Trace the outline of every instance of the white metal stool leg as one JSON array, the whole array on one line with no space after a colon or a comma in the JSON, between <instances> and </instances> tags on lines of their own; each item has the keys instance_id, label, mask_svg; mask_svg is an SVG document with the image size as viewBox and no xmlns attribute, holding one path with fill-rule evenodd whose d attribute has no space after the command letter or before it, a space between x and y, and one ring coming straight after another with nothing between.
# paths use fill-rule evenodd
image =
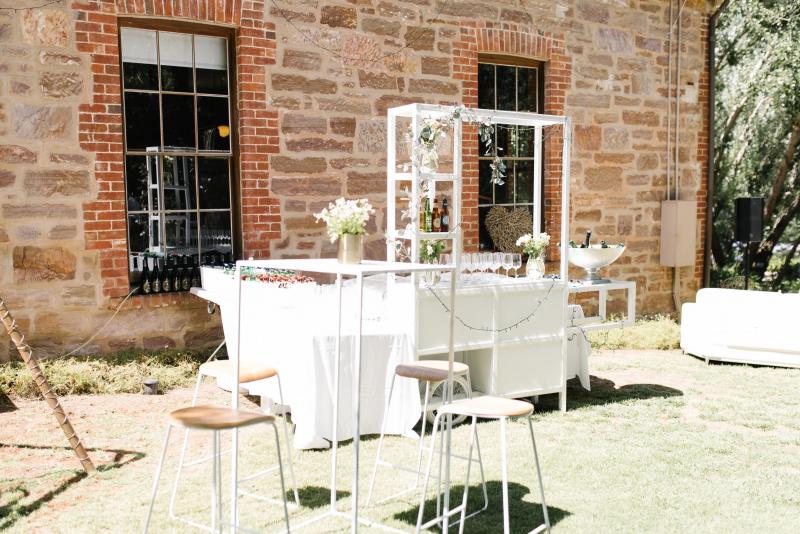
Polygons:
<instances>
[{"instance_id":1,"label":"white metal stool leg","mask_svg":"<svg viewBox=\"0 0 800 534\"><path fill-rule=\"evenodd\" d=\"M211 519L211 532L217 532L218 528L217 524L220 519L221 511L219 508L219 503L221 499L221 493L220 489L221 481L217 478L220 459L218 455L219 449L219 431L213 431L213 442L212 446L213 454L212 468Z\"/></svg>"},{"instance_id":2,"label":"white metal stool leg","mask_svg":"<svg viewBox=\"0 0 800 534\"><path fill-rule=\"evenodd\" d=\"M540 491L542 510L545 523L546 531L550 533L551 528L545 497L538 455L531 418L528 416L528 424L531 436L538 482ZM541 531L541 526L535 530L537 531Z\"/></svg>"},{"instance_id":3,"label":"white metal stool leg","mask_svg":"<svg viewBox=\"0 0 800 534\"><path fill-rule=\"evenodd\" d=\"M504 534L509 534L509 513L508 492L506 446L506 417L500 417L501 448L500 452L501 456L502 486L503 510L503 530Z\"/></svg>"},{"instance_id":4,"label":"white metal stool leg","mask_svg":"<svg viewBox=\"0 0 800 534\"><path fill-rule=\"evenodd\" d=\"M468 457L467 469L462 500L462 508L459 523L459 534L463 534L464 527L466 516L466 512L468 497L469 483L469 479L471 467L472 452L476 434L476 425L477 419L476 417L472 417L470 432L470 443Z\"/></svg>"},{"instance_id":5,"label":"white metal stool leg","mask_svg":"<svg viewBox=\"0 0 800 534\"><path fill-rule=\"evenodd\" d=\"M298 508L300 506L298 489L294 472L290 441L289 438L287 419L284 402L280 375L276 375L279 392L279 402L283 411L281 414L284 436L287 453L287 459L290 477L294 496L295 504Z\"/></svg>"},{"instance_id":6,"label":"white metal stool leg","mask_svg":"<svg viewBox=\"0 0 800 534\"><path fill-rule=\"evenodd\" d=\"M366 502L366 506L370 506L374 489L378 468L381 463L381 454L388 417L389 409L397 375L393 373L389 392L385 406L384 413L384 417L381 426L381 431L378 443L376 459L373 470L370 482L368 494Z\"/></svg>"},{"instance_id":7,"label":"white metal stool leg","mask_svg":"<svg viewBox=\"0 0 800 534\"><path fill-rule=\"evenodd\" d=\"M160 459L158 464L151 494L151 498L143 530L143 534L147 534L154 504L157 494L158 485L163 467L169 442L172 425L168 424L165 436Z\"/></svg>"}]
</instances>

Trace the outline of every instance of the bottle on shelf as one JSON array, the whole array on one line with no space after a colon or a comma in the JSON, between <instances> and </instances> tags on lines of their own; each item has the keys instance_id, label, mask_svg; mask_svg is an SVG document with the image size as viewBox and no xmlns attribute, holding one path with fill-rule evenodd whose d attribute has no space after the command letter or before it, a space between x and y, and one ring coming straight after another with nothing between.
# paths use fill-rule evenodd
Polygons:
<instances>
[{"instance_id":1,"label":"bottle on shelf","mask_svg":"<svg viewBox=\"0 0 800 534\"><path fill-rule=\"evenodd\" d=\"M154 264L153 269L151 272L151 291L153 294L162 293L162 276L159 267L159 258L154 256L153 262Z\"/></svg>"},{"instance_id":2,"label":"bottle on shelf","mask_svg":"<svg viewBox=\"0 0 800 534\"><path fill-rule=\"evenodd\" d=\"M422 229L425 232L432 232L432 215L431 208L430 199L426 197L424 205L424 225Z\"/></svg>"},{"instance_id":3,"label":"bottle on shelf","mask_svg":"<svg viewBox=\"0 0 800 534\"><path fill-rule=\"evenodd\" d=\"M181 272L182 270L179 264L176 256L172 256L172 266L173 270L172 275L172 290L177 292L182 290L181 278Z\"/></svg>"},{"instance_id":4,"label":"bottle on shelf","mask_svg":"<svg viewBox=\"0 0 800 534\"><path fill-rule=\"evenodd\" d=\"M191 287L201 287L201 281L200 270L198 266L197 262L193 257L192 262L192 271L190 283Z\"/></svg>"},{"instance_id":5,"label":"bottle on shelf","mask_svg":"<svg viewBox=\"0 0 800 534\"><path fill-rule=\"evenodd\" d=\"M140 279L140 292L143 294L149 294L152 292L151 279L151 275L149 267L149 259L147 255L143 254L141 258L142 258L142 267Z\"/></svg>"},{"instance_id":6,"label":"bottle on shelf","mask_svg":"<svg viewBox=\"0 0 800 534\"><path fill-rule=\"evenodd\" d=\"M183 265L181 269L181 289L188 292L191 286L192 273L190 267L188 263L188 258L185 254L182 258L183 262Z\"/></svg>"},{"instance_id":7,"label":"bottle on shelf","mask_svg":"<svg viewBox=\"0 0 800 534\"><path fill-rule=\"evenodd\" d=\"M431 214L431 227L433 232L441 232L441 213L438 204L438 199L434 198L433 208Z\"/></svg>"},{"instance_id":8,"label":"bottle on shelf","mask_svg":"<svg viewBox=\"0 0 800 534\"><path fill-rule=\"evenodd\" d=\"M162 292L168 293L173 290L172 282L173 276L173 271L170 258L166 255L164 262L164 268L162 272Z\"/></svg>"},{"instance_id":9,"label":"bottle on shelf","mask_svg":"<svg viewBox=\"0 0 800 534\"><path fill-rule=\"evenodd\" d=\"M448 202L446 197L443 199L441 215L440 232L449 232L450 229L449 224L449 217Z\"/></svg>"}]
</instances>

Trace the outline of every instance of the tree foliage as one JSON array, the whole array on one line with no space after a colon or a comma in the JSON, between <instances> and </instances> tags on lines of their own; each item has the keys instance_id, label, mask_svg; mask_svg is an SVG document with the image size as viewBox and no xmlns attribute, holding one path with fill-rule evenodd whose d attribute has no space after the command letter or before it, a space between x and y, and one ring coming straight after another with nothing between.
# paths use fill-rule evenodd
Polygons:
<instances>
[{"instance_id":1,"label":"tree foliage","mask_svg":"<svg viewBox=\"0 0 800 534\"><path fill-rule=\"evenodd\" d=\"M753 268L763 287L780 288L800 277L793 265L800 253L800 88L800 2L796 0L732 0L722 12L716 29L715 136L712 259L712 274L715 282L723 284L725 278L738 274L741 264L741 248L734 241L735 216L734 201L738 196L764 197L764 241L753 250Z\"/></svg>"}]
</instances>

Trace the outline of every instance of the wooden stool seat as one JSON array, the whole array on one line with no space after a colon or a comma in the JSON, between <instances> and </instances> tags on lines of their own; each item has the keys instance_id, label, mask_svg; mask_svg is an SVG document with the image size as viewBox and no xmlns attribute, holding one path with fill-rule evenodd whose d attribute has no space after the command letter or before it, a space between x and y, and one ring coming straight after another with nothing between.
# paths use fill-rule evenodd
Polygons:
<instances>
[{"instance_id":1,"label":"wooden stool seat","mask_svg":"<svg viewBox=\"0 0 800 534\"><path fill-rule=\"evenodd\" d=\"M239 379L240 383L245 383L270 378L278 375L278 370L267 365L251 362L241 361L239 367ZM199 371L203 376L210 376L217 379L222 378L232 377L234 370L234 366L232 360L213 360L204 363L200 366Z\"/></svg>"},{"instance_id":2,"label":"wooden stool seat","mask_svg":"<svg viewBox=\"0 0 800 534\"><path fill-rule=\"evenodd\" d=\"M432 360L422 360L411 363L397 365L395 372L398 376L416 379L421 381L434 382L442 381L447 379L448 369L448 361ZM469 366L463 363L453 362L453 376L467 374L469 371Z\"/></svg>"},{"instance_id":3,"label":"wooden stool seat","mask_svg":"<svg viewBox=\"0 0 800 534\"><path fill-rule=\"evenodd\" d=\"M184 408L173 411L169 415L172 424L193 429L220 430L244 427L250 425L274 421L274 417L270 415L250 412L209 405L202 405Z\"/></svg>"},{"instance_id":4,"label":"wooden stool seat","mask_svg":"<svg viewBox=\"0 0 800 534\"><path fill-rule=\"evenodd\" d=\"M465 415L463 416L495 419L505 417L516 417L530 415L534 409L533 405L527 402L518 400L499 397L487 396L482 396L469 399L461 400L443 406L438 409L441 414Z\"/></svg>"}]
</instances>

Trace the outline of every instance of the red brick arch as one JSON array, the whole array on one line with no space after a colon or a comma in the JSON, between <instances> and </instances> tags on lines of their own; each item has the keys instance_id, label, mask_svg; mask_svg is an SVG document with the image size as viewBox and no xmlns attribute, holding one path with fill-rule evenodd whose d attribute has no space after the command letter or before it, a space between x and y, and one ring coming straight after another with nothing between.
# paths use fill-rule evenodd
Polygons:
<instances>
[{"instance_id":1,"label":"red brick arch","mask_svg":"<svg viewBox=\"0 0 800 534\"><path fill-rule=\"evenodd\" d=\"M453 48L454 77L462 81L463 104L469 107L478 107L478 54L483 53L505 54L545 61L545 82L544 113L558 115L564 115L565 95L571 84L571 60L566 53L565 38L563 34L522 32L517 30L470 26L461 28L461 39ZM463 181L464 244L467 250L478 250L478 145L474 129L465 129L463 144L464 148ZM554 242L560 241L561 136L557 134L548 139L544 150L545 168L543 175L545 230L550 233Z\"/></svg>"},{"instance_id":2,"label":"red brick arch","mask_svg":"<svg viewBox=\"0 0 800 534\"><path fill-rule=\"evenodd\" d=\"M78 134L81 148L95 155L94 173L97 185L97 198L83 205L85 245L88 250L98 250L104 295L111 297L124 296L128 291L128 272L123 155L123 132L118 37L118 16L167 17L186 21L230 26L236 28L237 108L239 144L239 174L243 247L246 255L265 258L269 253L269 242L280 237L280 214L278 201L270 196L268 187L269 155L278 151L277 112L267 109L266 65L275 64L275 25L263 20L264 0L96 0L72 2L71 7L76 10L75 37L78 50L89 54L93 83L89 103L80 104Z\"/></svg>"}]
</instances>

